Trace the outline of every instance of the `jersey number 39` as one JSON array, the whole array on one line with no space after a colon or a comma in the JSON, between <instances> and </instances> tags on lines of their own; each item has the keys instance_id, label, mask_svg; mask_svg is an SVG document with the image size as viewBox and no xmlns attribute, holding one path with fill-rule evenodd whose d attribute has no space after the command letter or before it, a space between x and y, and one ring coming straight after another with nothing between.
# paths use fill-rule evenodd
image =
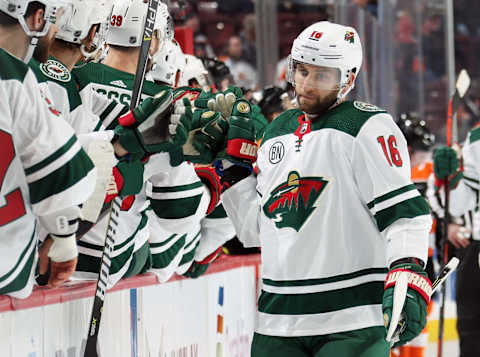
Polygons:
<instances>
[{"instance_id":1,"label":"jersey number 39","mask_svg":"<svg viewBox=\"0 0 480 357\"><path fill-rule=\"evenodd\" d=\"M17 188L5 195L6 204L0 207L0 226L3 226L13 221L22 216L26 213L23 197L20 188ZM15 155L15 150L12 138L10 134L1 130L0 131L0 141L2 148L2 155L0 155L0 190L1 188L7 171Z\"/></svg>"},{"instance_id":2,"label":"jersey number 39","mask_svg":"<svg viewBox=\"0 0 480 357\"><path fill-rule=\"evenodd\" d=\"M380 136L376 139L381 146L387 161L390 166L394 165L397 167L401 167L403 163L400 153L397 147L397 143L395 135L389 135L387 142L383 136ZM387 147L388 144L388 149Z\"/></svg>"}]
</instances>

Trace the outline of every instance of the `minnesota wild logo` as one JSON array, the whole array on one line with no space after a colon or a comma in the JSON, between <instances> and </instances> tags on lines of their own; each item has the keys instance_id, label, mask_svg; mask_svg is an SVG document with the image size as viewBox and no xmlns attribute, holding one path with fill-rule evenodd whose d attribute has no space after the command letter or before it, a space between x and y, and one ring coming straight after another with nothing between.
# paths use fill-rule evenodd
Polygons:
<instances>
[{"instance_id":1,"label":"minnesota wild logo","mask_svg":"<svg viewBox=\"0 0 480 357\"><path fill-rule=\"evenodd\" d=\"M69 82L71 78L71 75L67 67L61 63L50 58L47 62L40 65L40 69L43 74L55 80L63 82Z\"/></svg>"},{"instance_id":2,"label":"minnesota wild logo","mask_svg":"<svg viewBox=\"0 0 480 357\"><path fill-rule=\"evenodd\" d=\"M280 184L272 191L269 198L263 207L263 211L267 217L273 220L278 228L290 227L294 229L298 232L316 207L314 205L320 195L329 182L322 177L300 177L299 172L293 171L288 174L287 181Z\"/></svg>"},{"instance_id":3,"label":"minnesota wild logo","mask_svg":"<svg viewBox=\"0 0 480 357\"><path fill-rule=\"evenodd\" d=\"M346 41L350 43L354 43L354 32L350 31L347 31L344 38L345 40Z\"/></svg>"}]
</instances>

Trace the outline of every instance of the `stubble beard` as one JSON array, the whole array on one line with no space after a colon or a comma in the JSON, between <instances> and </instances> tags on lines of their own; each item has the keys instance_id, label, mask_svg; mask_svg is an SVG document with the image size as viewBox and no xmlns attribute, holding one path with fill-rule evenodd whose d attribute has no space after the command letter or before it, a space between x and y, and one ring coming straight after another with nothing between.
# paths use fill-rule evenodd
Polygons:
<instances>
[{"instance_id":1,"label":"stubble beard","mask_svg":"<svg viewBox=\"0 0 480 357\"><path fill-rule=\"evenodd\" d=\"M323 114L328 111L331 106L336 102L337 98L338 90L335 90L330 92L325 96L321 98L317 98L314 102L310 103L306 103L301 101L301 94L298 102L299 106L302 111L306 113L318 116Z\"/></svg>"}]
</instances>

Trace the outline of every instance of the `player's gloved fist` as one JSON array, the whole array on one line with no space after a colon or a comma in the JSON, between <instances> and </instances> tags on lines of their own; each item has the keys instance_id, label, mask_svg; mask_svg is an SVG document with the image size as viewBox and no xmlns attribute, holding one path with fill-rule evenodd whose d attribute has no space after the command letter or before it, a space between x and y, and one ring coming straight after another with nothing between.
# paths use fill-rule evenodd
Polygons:
<instances>
[{"instance_id":1,"label":"player's gloved fist","mask_svg":"<svg viewBox=\"0 0 480 357\"><path fill-rule=\"evenodd\" d=\"M252 110L249 102L243 99L240 99L235 102L229 121L229 127L227 135L227 142L225 150L217 156L221 159L227 160L234 164L247 167L251 167L252 163L256 161L258 148L256 143L255 126L252 116Z\"/></svg>"},{"instance_id":2,"label":"player's gloved fist","mask_svg":"<svg viewBox=\"0 0 480 357\"><path fill-rule=\"evenodd\" d=\"M438 180L444 180L448 177L450 180L450 186L451 188L455 187L463 176L461 166L461 162L459 158L459 148L454 148L446 146L442 146L435 151L433 160L434 164L434 171L435 175ZM444 183L442 182L438 183L435 184L440 187Z\"/></svg>"},{"instance_id":3,"label":"player's gloved fist","mask_svg":"<svg viewBox=\"0 0 480 357\"><path fill-rule=\"evenodd\" d=\"M204 184L208 187L210 194L210 202L206 211L206 215L210 214L216 207L219 203L222 190L222 185L220 181L220 177L217 174L215 168L208 166L195 166L195 172L202 182Z\"/></svg>"},{"instance_id":4,"label":"player's gloved fist","mask_svg":"<svg viewBox=\"0 0 480 357\"><path fill-rule=\"evenodd\" d=\"M215 94L214 94L212 89L208 90L210 91L202 91L199 95L194 101L194 104L195 108L203 110L209 110L208 106L208 102L213 99L214 102L215 98Z\"/></svg>"},{"instance_id":5,"label":"player's gloved fist","mask_svg":"<svg viewBox=\"0 0 480 357\"><path fill-rule=\"evenodd\" d=\"M145 99L138 107L119 118L119 124L115 129L115 134L118 135L120 143L129 153L136 153L144 155L168 151L172 146L172 142L168 140L169 136L168 129L169 120L173 110L173 93L170 87L164 86L155 96Z\"/></svg>"},{"instance_id":6,"label":"player's gloved fist","mask_svg":"<svg viewBox=\"0 0 480 357\"><path fill-rule=\"evenodd\" d=\"M213 111L220 112L224 118L228 120L232 114L233 106L237 99L241 99L243 95L242 90L236 87L230 86L228 89L215 95L216 96L208 101L208 108Z\"/></svg>"},{"instance_id":7,"label":"player's gloved fist","mask_svg":"<svg viewBox=\"0 0 480 357\"><path fill-rule=\"evenodd\" d=\"M216 155L223 146L228 127L228 123L219 113L211 111L204 111L199 109L194 112L185 144L175 150L170 150L170 162L172 166L176 166L185 161L190 161L196 163L208 164L213 162ZM172 130L176 127L173 125Z\"/></svg>"},{"instance_id":8,"label":"player's gloved fist","mask_svg":"<svg viewBox=\"0 0 480 357\"><path fill-rule=\"evenodd\" d=\"M115 167L113 167L112 173L116 187L116 190L108 190L104 202L107 203L109 202L118 195L123 196L134 195L140 192L143 186L144 163L139 154L130 154L125 157L122 157Z\"/></svg>"},{"instance_id":9,"label":"player's gloved fist","mask_svg":"<svg viewBox=\"0 0 480 357\"><path fill-rule=\"evenodd\" d=\"M186 277L193 278L197 278L202 275L206 272L210 264L218 258L222 253L222 247L220 247L216 249L216 250L201 261L194 261L188 270L183 275Z\"/></svg>"},{"instance_id":10,"label":"player's gloved fist","mask_svg":"<svg viewBox=\"0 0 480 357\"><path fill-rule=\"evenodd\" d=\"M387 332L392 316L392 312L394 301L394 291L395 285L398 279L399 273L404 272L408 273L408 287L406 299L402 310L402 314L405 319L405 326L401 331L399 337L399 341L395 343L394 347L403 345L419 335L426 325L427 308L432 292L432 285L423 268L418 264L416 259L408 258L405 263L403 259L393 263L386 279L382 305L386 330Z\"/></svg>"}]
</instances>

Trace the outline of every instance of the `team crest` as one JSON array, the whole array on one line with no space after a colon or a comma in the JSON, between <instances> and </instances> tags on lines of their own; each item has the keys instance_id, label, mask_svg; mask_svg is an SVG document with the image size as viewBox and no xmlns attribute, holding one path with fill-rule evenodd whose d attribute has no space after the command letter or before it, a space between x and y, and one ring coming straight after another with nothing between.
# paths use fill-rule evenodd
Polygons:
<instances>
[{"instance_id":1,"label":"team crest","mask_svg":"<svg viewBox=\"0 0 480 357\"><path fill-rule=\"evenodd\" d=\"M45 63L40 65L40 69L42 73L48 77L58 81L65 82L69 82L71 79L71 75L69 71L66 66L55 60L50 59Z\"/></svg>"},{"instance_id":2,"label":"team crest","mask_svg":"<svg viewBox=\"0 0 480 357\"><path fill-rule=\"evenodd\" d=\"M263 210L266 216L274 221L277 228L281 228L290 227L294 229L298 232L315 209L315 203L320 195L323 191L329 182L322 177L300 177L299 172L293 171L288 174L287 181L280 184L272 191L269 198L263 207Z\"/></svg>"},{"instance_id":3,"label":"team crest","mask_svg":"<svg viewBox=\"0 0 480 357\"><path fill-rule=\"evenodd\" d=\"M384 111L384 110L372 104L367 103L359 101L354 101L353 104L356 109L367 112L375 112Z\"/></svg>"},{"instance_id":4,"label":"team crest","mask_svg":"<svg viewBox=\"0 0 480 357\"><path fill-rule=\"evenodd\" d=\"M346 41L353 44L354 42L354 32L350 31L347 31L344 38L345 40Z\"/></svg>"}]
</instances>

